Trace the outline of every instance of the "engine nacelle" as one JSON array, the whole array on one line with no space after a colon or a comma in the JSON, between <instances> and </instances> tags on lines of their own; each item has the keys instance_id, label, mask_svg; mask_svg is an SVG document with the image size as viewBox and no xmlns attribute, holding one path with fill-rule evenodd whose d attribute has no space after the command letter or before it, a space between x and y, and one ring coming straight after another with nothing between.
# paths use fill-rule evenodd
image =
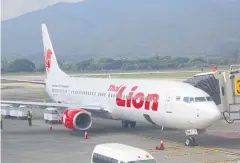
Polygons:
<instances>
[{"instance_id":1,"label":"engine nacelle","mask_svg":"<svg viewBox=\"0 0 240 163\"><path fill-rule=\"evenodd\" d=\"M63 113L62 118L62 122L66 128L81 130L86 130L90 128L92 124L92 118L90 113L82 109L70 109L72 110L66 109Z\"/></svg>"}]
</instances>

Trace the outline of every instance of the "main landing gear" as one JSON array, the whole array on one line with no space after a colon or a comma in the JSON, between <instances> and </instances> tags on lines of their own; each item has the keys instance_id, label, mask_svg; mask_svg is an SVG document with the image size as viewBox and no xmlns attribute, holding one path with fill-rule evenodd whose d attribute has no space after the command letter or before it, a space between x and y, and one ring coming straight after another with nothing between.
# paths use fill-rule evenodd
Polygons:
<instances>
[{"instance_id":1,"label":"main landing gear","mask_svg":"<svg viewBox=\"0 0 240 163\"><path fill-rule=\"evenodd\" d=\"M126 128L130 125L131 128L135 128L136 124L136 122L134 121L128 121L122 120L122 127Z\"/></svg>"},{"instance_id":2,"label":"main landing gear","mask_svg":"<svg viewBox=\"0 0 240 163\"><path fill-rule=\"evenodd\" d=\"M194 136L192 135L198 135L198 133L196 129L192 129L190 130L186 130L185 132L188 137L189 135L189 137L185 139L185 145L188 146L197 146L198 145Z\"/></svg>"}]
</instances>

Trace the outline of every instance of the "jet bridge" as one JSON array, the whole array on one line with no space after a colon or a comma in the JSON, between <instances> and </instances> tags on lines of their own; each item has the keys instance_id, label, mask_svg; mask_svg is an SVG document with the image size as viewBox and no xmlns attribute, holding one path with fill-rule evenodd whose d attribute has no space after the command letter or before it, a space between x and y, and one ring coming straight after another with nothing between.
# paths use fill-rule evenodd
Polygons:
<instances>
[{"instance_id":1,"label":"jet bridge","mask_svg":"<svg viewBox=\"0 0 240 163\"><path fill-rule=\"evenodd\" d=\"M228 123L232 123L237 120L240 120L240 65L231 65L229 71L225 71L223 72L215 70L216 71L210 72L197 74L183 82L188 83L207 92L213 99L213 100L219 108L223 115L223 116Z\"/></svg>"}]
</instances>

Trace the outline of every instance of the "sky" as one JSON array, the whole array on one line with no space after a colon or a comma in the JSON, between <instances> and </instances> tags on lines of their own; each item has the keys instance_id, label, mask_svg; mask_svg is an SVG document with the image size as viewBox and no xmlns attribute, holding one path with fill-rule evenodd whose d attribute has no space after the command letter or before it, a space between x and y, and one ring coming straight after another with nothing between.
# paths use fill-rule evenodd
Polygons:
<instances>
[{"instance_id":1,"label":"sky","mask_svg":"<svg viewBox=\"0 0 240 163\"><path fill-rule=\"evenodd\" d=\"M46 7L55 4L59 2L70 2L68 3L77 2L81 2L86 0L1 0L1 20L5 20L13 18L29 12L45 8ZM211 0L219 3L227 3L233 1L238 1L236 0Z\"/></svg>"},{"instance_id":2,"label":"sky","mask_svg":"<svg viewBox=\"0 0 240 163\"><path fill-rule=\"evenodd\" d=\"M85 0L1 0L1 20L5 20L13 18L29 12L45 8L46 7L55 4L59 2L67 2L71 3L74 2L80 2Z\"/></svg>"}]
</instances>

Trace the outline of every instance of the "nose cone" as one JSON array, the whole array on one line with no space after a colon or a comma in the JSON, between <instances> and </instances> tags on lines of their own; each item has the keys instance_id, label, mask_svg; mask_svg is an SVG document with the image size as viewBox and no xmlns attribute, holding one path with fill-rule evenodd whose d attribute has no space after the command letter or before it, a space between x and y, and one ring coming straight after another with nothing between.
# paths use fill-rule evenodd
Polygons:
<instances>
[{"instance_id":1,"label":"nose cone","mask_svg":"<svg viewBox=\"0 0 240 163\"><path fill-rule=\"evenodd\" d=\"M219 109L215 104L216 103L208 103L206 104L200 106L202 107L199 107L200 115L198 121L199 119L198 123L199 122L202 128L206 128L210 126L218 120L220 119L221 115L221 113Z\"/></svg>"},{"instance_id":2,"label":"nose cone","mask_svg":"<svg viewBox=\"0 0 240 163\"><path fill-rule=\"evenodd\" d=\"M208 119L213 121L213 122L220 119L221 115L221 114L218 107L214 107L216 108L209 111L208 111L207 115L208 113Z\"/></svg>"},{"instance_id":3,"label":"nose cone","mask_svg":"<svg viewBox=\"0 0 240 163\"><path fill-rule=\"evenodd\" d=\"M216 121L220 119L221 115L221 113L219 109L215 104L216 103L212 103L212 105L210 104L209 103L208 107L204 108L206 112L205 117L206 115L206 117L210 123L214 123Z\"/></svg>"}]
</instances>

